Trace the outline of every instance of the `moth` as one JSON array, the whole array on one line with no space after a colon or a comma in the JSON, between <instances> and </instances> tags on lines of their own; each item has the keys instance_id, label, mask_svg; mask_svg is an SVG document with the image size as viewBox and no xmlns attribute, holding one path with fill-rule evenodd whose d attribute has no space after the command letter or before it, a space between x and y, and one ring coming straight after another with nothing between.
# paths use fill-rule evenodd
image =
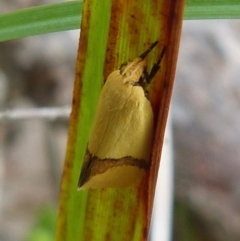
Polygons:
<instances>
[{"instance_id":1,"label":"moth","mask_svg":"<svg viewBox=\"0 0 240 241\"><path fill-rule=\"evenodd\" d=\"M147 64L146 57L158 43L156 40L149 48L133 61L126 64L122 64L120 68L112 72L108 77L101 91L91 132L89 139L79 180L78 189L99 188L121 188L136 185L141 181L150 164L152 144L153 140L154 117L151 104L147 97L147 86L154 77L160 68L160 64L165 52L165 46L158 59L149 72L147 70Z\"/></svg>"}]
</instances>

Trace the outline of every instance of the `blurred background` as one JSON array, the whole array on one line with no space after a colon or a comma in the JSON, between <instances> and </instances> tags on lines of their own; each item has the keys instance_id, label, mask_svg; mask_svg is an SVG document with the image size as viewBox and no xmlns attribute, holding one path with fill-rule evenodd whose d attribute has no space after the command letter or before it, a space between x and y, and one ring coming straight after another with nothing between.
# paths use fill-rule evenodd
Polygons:
<instances>
[{"instance_id":1,"label":"blurred background","mask_svg":"<svg viewBox=\"0 0 240 241\"><path fill-rule=\"evenodd\" d=\"M202 20L200 21L184 21L175 83L171 107L172 121L174 167L174 212L172 241L236 241L240 239L240 119L240 20ZM51 121L41 119L15 120L0 120L0 241L44 241L52 240L51 236L54 229L61 174L66 145L68 121L66 117ZM37 36L0 43L0 111L15 109L47 107L63 107L71 104L75 64L79 34L79 30ZM1 13L7 12L40 4L53 3L58 1L50 1L24 0L12 1L2 0L0 4Z\"/></svg>"}]
</instances>

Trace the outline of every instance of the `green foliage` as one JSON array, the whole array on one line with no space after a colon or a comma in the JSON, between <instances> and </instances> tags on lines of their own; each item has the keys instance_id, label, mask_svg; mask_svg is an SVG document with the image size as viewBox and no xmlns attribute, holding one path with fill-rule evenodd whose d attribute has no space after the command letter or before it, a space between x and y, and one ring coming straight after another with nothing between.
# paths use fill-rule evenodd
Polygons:
<instances>
[{"instance_id":1,"label":"green foliage","mask_svg":"<svg viewBox=\"0 0 240 241\"><path fill-rule=\"evenodd\" d=\"M180 200L175 200L174 209L174 234L175 240L180 241L216 241L216 239L215 238L211 236L211 232L209 232L208 227L206 223L202 217L187 203L185 203Z\"/></svg>"},{"instance_id":2,"label":"green foliage","mask_svg":"<svg viewBox=\"0 0 240 241\"><path fill-rule=\"evenodd\" d=\"M50 206L45 206L41 208L40 209L36 216L36 221L34 225L27 235L26 241L52 241L54 236L55 227L56 217L56 209Z\"/></svg>"}]
</instances>

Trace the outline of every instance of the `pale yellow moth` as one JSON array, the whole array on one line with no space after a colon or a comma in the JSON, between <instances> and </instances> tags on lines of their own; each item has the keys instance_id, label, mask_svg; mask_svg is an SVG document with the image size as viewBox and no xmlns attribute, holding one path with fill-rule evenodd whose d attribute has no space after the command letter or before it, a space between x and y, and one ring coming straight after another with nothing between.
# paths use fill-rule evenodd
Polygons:
<instances>
[{"instance_id":1,"label":"pale yellow moth","mask_svg":"<svg viewBox=\"0 0 240 241\"><path fill-rule=\"evenodd\" d=\"M165 51L164 47L159 59L153 66L149 74L147 71L147 63L145 59L149 52L159 43L156 41L142 54L133 61L123 65L119 69L112 72L108 77L101 91L94 121L85 155L82 169L79 180L78 189L97 188L116 188L127 187L139 183L149 166L151 155L153 136L154 118L151 104L147 98L147 94L146 87L150 82L160 68L160 63Z\"/></svg>"}]
</instances>

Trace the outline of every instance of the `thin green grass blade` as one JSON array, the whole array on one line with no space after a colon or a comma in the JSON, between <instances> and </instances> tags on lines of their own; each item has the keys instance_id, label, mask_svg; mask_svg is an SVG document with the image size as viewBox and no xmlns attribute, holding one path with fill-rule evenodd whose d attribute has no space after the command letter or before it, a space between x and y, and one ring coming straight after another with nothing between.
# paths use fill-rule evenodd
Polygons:
<instances>
[{"instance_id":1,"label":"thin green grass blade","mask_svg":"<svg viewBox=\"0 0 240 241\"><path fill-rule=\"evenodd\" d=\"M19 38L36 35L68 30L77 29L79 28L81 19L82 1L72 1L57 4L47 5L36 7L26 9L0 15L0 41L4 41Z\"/></svg>"},{"instance_id":2,"label":"thin green grass blade","mask_svg":"<svg viewBox=\"0 0 240 241\"><path fill-rule=\"evenodd\" d=\"M199 19L239 19L240 17L240 1L238 0L187 0L184 16L184 19L188 20Z\"/></svg>"},{"instance_id":3,"label":"thin green grass blade","mask_svg":"<svg viewBox=\"0 0 240 241\"><path fill-rule=\"evenodd\" d=\"M69 2L30 8L0 15L0 41L4 41L19 38L47 33L74 29L78 29L80 24L81 18L82 1L69 1ZM188 20L199 19L240 19L240 0L188 0L185 8L184 19Z\"/></svg>"}]
</instances>

